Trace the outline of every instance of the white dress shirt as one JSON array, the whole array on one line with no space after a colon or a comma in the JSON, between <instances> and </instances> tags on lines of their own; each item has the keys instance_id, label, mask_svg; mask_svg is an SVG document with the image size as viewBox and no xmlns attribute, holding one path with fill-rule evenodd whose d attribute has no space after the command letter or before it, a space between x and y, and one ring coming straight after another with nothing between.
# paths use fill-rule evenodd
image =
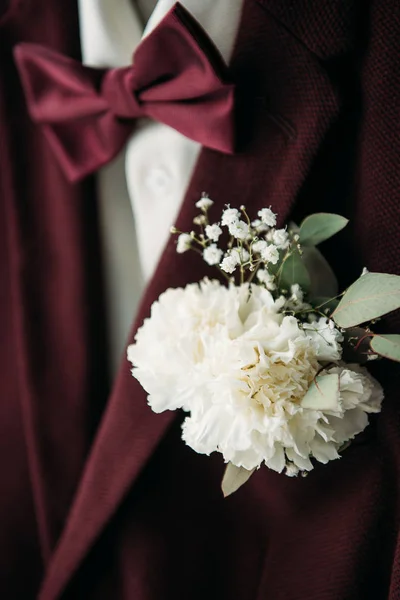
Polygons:
<instances>
[{"instance_id":1,"label":"white dress shirt","mask_svg":"<svg viewBox=\"0 0 400 600\"><path fill-rule=\"evenodd\" d=\"M97 180L108 314L108 325L112 366L114 372L119 364L129 330L145 285L153 274L179 209L200 151L200 145L166 126L147 119L141 119L125 149L116 160L99 171ZM142 38L151 32L175 3L175 0L133 0L78 0L83 61L90 66L113 67L129 65L132 61L132 55ZM225 60L229 62L238 28L243 0L181 0L181 4L195 17L216 44ZM142 19L149 18L145 27Z\"/></svg>"}]
</instances>

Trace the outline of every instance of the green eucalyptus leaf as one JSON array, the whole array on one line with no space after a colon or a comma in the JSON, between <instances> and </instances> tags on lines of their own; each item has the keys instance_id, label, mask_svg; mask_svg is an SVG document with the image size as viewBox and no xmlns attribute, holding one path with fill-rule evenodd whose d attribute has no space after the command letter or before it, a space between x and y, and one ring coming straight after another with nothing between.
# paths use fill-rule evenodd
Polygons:
<instances>
[{"instance_id":1,"label":"green eucalyptus leaf","mask_svg":"<svg viewBox=\"0 0 400 600\"><path fill-rule=\"evenodd\" d=\"M339 303L339 298L332 298L324 296L320 296L318 297L314 297L310 300L310 304L315 308L319 310L324 313L329 314L336 309ZM328 311L328 313L325 312Z\"/></svg>"},{"instance_id":2,"label":"green eucalyptus leaf","mask_svg":"<svg viewBox=\"0 0 400 600\"><path fill-rule=\"evenodd\" d=\"M336 411L340 408L339 385L339 374L318 375L310 386L307 392L301 402L301 407L316 410L325 410Z\"/></svg>"},{"instance_id":3,"label":"green eucalyptus leaf","mask_svg":"<svg viewBox=\"0 0 400 600\"><path fill-rule=\"evenodd\" d=\"M300 255L297 251L295 251L283 262L279 279L279 288L289 290L293 284L299 284L304 291L308 292L310 285L310 278L306 267Z\"/></svg>"},{"instance_id":4,"label":"green eucalyptus leaf","mask_svg":"<svg viewBox=\"0 0 400 600\"><path fill-rule=\"evenodd\" d=\"M400 308L400 276L376 273L367 273L361 277L349 287L338 306L333 313L332 317L336 324L340 327L346 328L365 323Z\"/></svg>"},{"instance_id":5,"label":"green eucalyptus leaf","mask_svg":"<svg viewBox=\"0 0 400 600\"><path fill-rule=\"evenodd\" d=\"M340 215L328 213L317 213L305 218L300 227L300 243L305 246L315 246L333 236L343 229L349 222L346 218Z\"/></svg>"},{"instance_id":6,"label":"green eucalyptus leaf","mask_svg":"<svg viewBox=\"0 0 400 600\"><path fill-rule=\"evenodd\" d=\"M242 467L238 467L232 464L233 463L228 463L223 477L222 484L222 489L224 497L226 497L230 495L239 489L250 478L253 473L255 469L249 470Z\"/></svg>"},{"instance_id":7,"label":"green eucalyptus leaf","mask_svg":"<svg viewBox=\"0 0 400 600\"><path fill-rule=\"evenodd\" d=\"M375 335L371 341L370 346L373 351L378 354L388 359L395 361L400 362L400 335L392 334L387 335Z\"/></svg>"},{"instance_id":8,"label":"green eucalyptus leaf","mask_svg":"<svg viewBox=\"0 0 400 600\"><path fill-rule=\"evenodd\" d=\"M332 298L337 296L339 291L338 284L335 274L327 261L317 247L302 247L302 258L303 262L306 267L309 274L311 283L310 288L310 294L312 297L321 296L330 297Z\"/></svg>"}]
</instances>

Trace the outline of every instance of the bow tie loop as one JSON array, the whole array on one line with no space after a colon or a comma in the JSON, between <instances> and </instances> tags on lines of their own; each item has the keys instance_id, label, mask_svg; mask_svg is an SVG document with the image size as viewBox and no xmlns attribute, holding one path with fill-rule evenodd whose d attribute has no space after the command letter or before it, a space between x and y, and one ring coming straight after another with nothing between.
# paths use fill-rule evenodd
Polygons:
<instances>
[{"instance_id":1,"label":"bow tie loop","mask_svg":"<svg viewBox=\"0 0 400 600\"><path fill-rule=\"evenodd\" d=\"M47 48L33 44L19 44L14 51L31 118L40 124L47 139L66 176L72 181L76 181L106 164L117 155L131 135L137 118L145 116L165 124L204 146L225 153L234 153L235 129L234 125L235 87L227 78L227 68L214 44L194 18L178 3L169 12L154 30L141 43L135 53L134 62L131 66L106 70L89 67Z\"/></svg>"}]
</instances>

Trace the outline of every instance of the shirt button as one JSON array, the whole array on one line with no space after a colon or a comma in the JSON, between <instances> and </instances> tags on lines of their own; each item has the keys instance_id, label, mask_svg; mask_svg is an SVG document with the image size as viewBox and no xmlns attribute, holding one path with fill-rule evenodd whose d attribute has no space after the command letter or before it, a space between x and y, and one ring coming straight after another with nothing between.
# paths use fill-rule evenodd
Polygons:
<instances>
[{"instance_id":1,"label":"shirt button","mask_svg":"<svg viewBox=\"0 0 400 600\"><path fill-rule=\"evenodd\" d=\"M145 177L145 184L148 189L153 193L159 195L168 193L171 189L172 179L170 174L166 168L162 167L154 167L149 169Z\"/></svg>"}]
</instances>

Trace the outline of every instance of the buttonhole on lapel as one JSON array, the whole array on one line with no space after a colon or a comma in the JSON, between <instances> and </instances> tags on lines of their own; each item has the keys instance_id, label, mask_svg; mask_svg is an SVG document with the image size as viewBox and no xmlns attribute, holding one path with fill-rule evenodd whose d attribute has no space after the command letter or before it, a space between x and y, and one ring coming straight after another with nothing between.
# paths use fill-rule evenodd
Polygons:
<instances>
[{"instance_id":1,"label":"buttonhole on lapel","mask_svg":"<svg viewBox=\"0 0 400 600\"><path fill-rule=\"evenodd\" d=\"M272 111L268 101L265 96L259 96L255 98L257 103L261 104L264 109L267 113L267 117L283 132L289 141L294 141L297 136L296 131L292 124L284 117L276 111Z\"/></svg>"}]
</instances>

